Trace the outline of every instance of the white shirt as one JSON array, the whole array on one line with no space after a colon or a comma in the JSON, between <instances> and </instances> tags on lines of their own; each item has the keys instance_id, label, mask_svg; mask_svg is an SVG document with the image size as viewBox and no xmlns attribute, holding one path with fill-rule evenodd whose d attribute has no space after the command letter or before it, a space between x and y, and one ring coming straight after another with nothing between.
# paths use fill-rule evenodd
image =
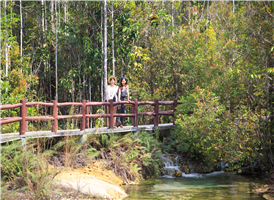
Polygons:
<instances>
[{"instance_id":1,"label":"white shirt","mask_svg":"<svg viewBox=\"0 0 274 200\"><path fill-rule=\"evenodd\" d=\"M112 97L115 97L117 102L118 100L117 94L119 87L115 85L116 86L112 87L109 85L107 87L107 99L106 97L107 100L112 99L114 98Z\"/></svg>"}]
</instances>

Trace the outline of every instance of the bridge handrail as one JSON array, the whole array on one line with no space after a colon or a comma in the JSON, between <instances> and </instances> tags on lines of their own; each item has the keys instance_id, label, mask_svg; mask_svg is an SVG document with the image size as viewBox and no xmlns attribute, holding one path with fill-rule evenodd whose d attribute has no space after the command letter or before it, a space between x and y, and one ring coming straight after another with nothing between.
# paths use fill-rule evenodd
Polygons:
<instances>
[{"instance_id":1,"label":"bridge handrail","mask_svg":"<svg viewBox=\"0 0 274 200\"><path fill-rule=\"evenodd\" d=\"M159 115L170 115L174 117L174 113L176 109L177 104L181 104L177 100L169 101L159 101L157 98L153 101L144 101L138 102L137 98L132 101L128 101L114 102L111 98L109 101L101 102L90 102L87 100L82 100L81 103L77 102L71 102L59 103L55 100L52 100L52 103L38 102L26 102L26 100L21 100L19 104L0 105L1 110L7 109L11 109L15 108L20 107L20 117L5 117L1 118L1 125L15 122L20 121L20 130L19 134L24 135L28 128L27 121L45 121L52 120L52 131L57 135L58 125L58 120L65 119L76 118L80 118L81 120L80 130L82 131L89 127L89 118L109 118L109 123L108 128L113 129L114 126L113 121L114 117L131 117L133 126L138 127L138 116L154 116L154 126L159 126ZM38 116L28 116L27 108L30 107L40 106L38 105L52 107L52 115ZM62 107L65 106L81 106L81 114L69 115L58 115L58 107ZM131 106L132 110L132 113L122 114L124 113L113 113L113 106L123 104L127 106ZM89 114L89 106L104 106L109 111L105 114ZM154 112L138 112L138 105L150 105L154 106ZM163 111L159 111L159 105L173 105L173 110Z\"/></svg>"},{"instance_id":2,"label":"bridge handrail","mask_svg":"<svg viewBox=\"0 0 274 200\"><path fill-rule=\"evenodd\" d=\"M16 104L12 104L0 105L0 110L11 109L19 107L23 106L22 105L22 103L18 103Z\"/></svg>"}]
</instances>

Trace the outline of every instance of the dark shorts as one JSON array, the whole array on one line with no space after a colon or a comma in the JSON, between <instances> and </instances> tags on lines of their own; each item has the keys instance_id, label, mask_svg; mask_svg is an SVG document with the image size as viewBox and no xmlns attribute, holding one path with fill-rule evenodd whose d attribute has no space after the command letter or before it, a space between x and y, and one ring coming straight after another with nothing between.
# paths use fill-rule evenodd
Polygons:
<instances>
[{"instance_id":1,"label":"dark shorts","mask_svg":"<svg viewBox=\"0 0 274 200\"><path fill-rule=\"evenodd\" d=\"M116 102L117 102L116 99L116 97L113 97L113 103ZM118 105L113 105L116 106Z\"/></svg>"}]
</instances>

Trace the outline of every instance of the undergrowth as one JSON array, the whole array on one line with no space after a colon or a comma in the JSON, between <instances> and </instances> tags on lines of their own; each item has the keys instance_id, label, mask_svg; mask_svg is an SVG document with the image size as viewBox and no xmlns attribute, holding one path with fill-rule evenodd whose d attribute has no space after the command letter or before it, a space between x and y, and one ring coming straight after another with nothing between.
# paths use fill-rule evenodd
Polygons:
<instances>
[{"instance_id":1,"label":"undergrowth","mask_svg":"<svg viewBox=\"0 0 274 200\"><path fill-rule=\"evenodd\" d=\"M104 162L108 169L111 169L126 183L133 181L137 181L144 178L161 174L158 168L162 165L161 158L162 152L160 148L160 144L155 133L142 132L140 133L130 133L124 136L111 133L112 134L89 135L84 143L79 143L79 137L67 137L57 141L57 139L45 139L27 140L24 145L21 141L16 141L2 146L1 157L1 168L2 172L1 189L1 199L16 199L20 194L24 194L27 199L49 199L55 184L54 177L63 170L69 167L74 168L81 168L86 165L91 164L96 160L100 160ZM52 167L57 166L58 168Z\"/></svg>"}]
</instances>

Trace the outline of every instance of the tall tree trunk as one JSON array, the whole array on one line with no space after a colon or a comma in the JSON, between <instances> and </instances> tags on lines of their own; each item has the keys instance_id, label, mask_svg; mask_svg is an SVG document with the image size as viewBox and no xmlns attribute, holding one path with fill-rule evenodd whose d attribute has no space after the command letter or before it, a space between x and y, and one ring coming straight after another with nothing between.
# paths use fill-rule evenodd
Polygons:
<instances>
[{"instance_id":1,"label":"tall tree trunk","mask_svg":"<svg viewBox=\"0 0 274 200\"><path fill-rule=\"evenodd\" d=\"M246 2L246 17L248 21L249 15L249 4L248 0Z\"/></svg>"},{"instance_id":2,"label":"tall tree trunk","mask_svg":"<svg viewBox=\"0 0 274 200\"><path fill-rule=\"evenodd\" d=\"M174 35L174 11L173 4L173 0L171 2L171 7L172 21L172 38Z\"/></svg>"},{"instance_id":3,"label":"tall tree trunk","mask_svg":"<svg viewBox=\"0 0 274 200\"><path fill-rule=\"evenodd\" d=\"M22 50L23 48L23 24L22 9L22 0L20 0L20 18L21 22L20 25L21 23L20 30L20 49L21 63L21 71L22 73L22 68L23 54Z\"/></svg>"},{"instance_id":4,"label":"tall tree trunk","mask_svg":"<svg viewBox=\"0 0 274 200\"><path fill-rule=\"evenodd\" d=\"M64 18L66 24L67 22L67 1L65 0L64 3Z\"/></svg>"},{"instance_id":5,"label":"tall tree trunk","mask_svg":"<svg viewBox=\"0 0 274 200\"><path fill-rule=\"evenodd\" d=\"M53 24L54 18L54 3L56 2L52 1L51 2L50 9L51 15L51 19L52 31L54 31L54 22Z\"/></svg>"},{"instance_id":6,"label":"tall tree trunk","mask_svg":"<svg viewBox=\"0 0 274 200\"><path fill-rule=\"evenodd\" d=\"M42 8L42 29L43 33L45 29L44 26L45 26L44 21L45 23L44 18L44 9L45 11L44 4L44 0L41 0Z\"/></svg>"},{"instance_id":7,"label":"tall tree trunk","mask_svg":"<svg viewBox=\"0 0 274 200\"><path fill-rule=\"evenodd\" d=\"M56 21L56 30L55 28L56 36L56 41L55 56L55 66L56 70L55 74L56 78L56 99L58 103L58 82L57 73L58 69L57 60L58 44L57 31L58 18L57 15L57 0L55 2Z\"/></svg>"},{"instance_id":8,"label":"tall tree trunk","mask_svg":"<svg viewBox=\"0 0 274 200\"><path fill-rule=\"evenodd\" d=\"M104 0L104 94L106 100L107 97L107 2L108 1Z\"/></svg>"},{"instance_id":9,"label":"tall tree trunk","mask_svg":"<svg viewBox=\"0 0 274 200\"><path fill-rule=\"evenodd\" d=\"M9 44L7 43L5 43L5 47L3 48L5 48L6 56L6 77L8 77L9 61ZM7 25L7 16L6 12L7 6L7 2L8 1L4 0L4 10L5 22ZM6 88L6 93L8 89L9 88ZM6 31L7 33L7 29L6 27Z\"/></svg>"},{"instance_id":10,"label":"tall tree trunk","mask_svg":"<svg viewBox=\"0 0 274 200\"><path fill-rule=\"evenodd\" d=\"M112 4L112 48L113 62L113 76L115 76L115 58L114 43L114 16L113 1Z\"/></svg>"},{"instance_id":11,"label":"tall tree trunk","mask_svg":"<svg viewBox=\"0 0 274 200\"><path fill-rule=\"evenodd\" d=\"M101 52L103 56L104 54L104 45L103 30L103 20L104 22L103 17L103 7L102 5L101 12L101 42L102 40L101 45L102 43ZM101 93L102 103L104 100L104 73L101 77ZM102 68L104 72L104 62L102 62ZM103 107L102 108L103 110Z\"/></svg>"},{"instance_id":12,"label":"tall tree trunk","mask_svg":"<svg viewBox=\"0 0 274 200\"><path fill-rule=\"evenodd\" d=\"M209 17L208 13L209 11L209 0L208 0L207 5L207 18L206 29L208 29Z\"/></svg>"},{"instance_id":13,"label":"tall tree trunk","mask_svg":"<svg viewBox=\"0 0 274 200\"><path fill-rule=\"evenodd\" d=\"M47 6L46 8L47 2L48 1L45 1L44 12L45 16L44 20L45 24L45 30L47 30L47 11L46 13L47 9Z\"/></svg>"}]
</instances>

